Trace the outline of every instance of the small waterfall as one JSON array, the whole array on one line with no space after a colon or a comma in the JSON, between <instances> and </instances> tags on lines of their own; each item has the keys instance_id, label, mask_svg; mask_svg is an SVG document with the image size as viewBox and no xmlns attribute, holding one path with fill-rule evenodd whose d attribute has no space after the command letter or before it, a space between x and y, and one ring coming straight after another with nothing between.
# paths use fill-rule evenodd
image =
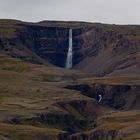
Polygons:
<instances>
[{"instance_id":1,"label":"small waterfall","mask_svg":"<svg viewBox=\"0 0 140 140\"><path fill-rule=\"evenodd\" d=\"M72 68L72 67L73 63L72 65L73 53L73 44L72 33L72 29L69 29L69 46L67 56L66 63L65 67L68 69Z\"/></svg>"}]
</instances>

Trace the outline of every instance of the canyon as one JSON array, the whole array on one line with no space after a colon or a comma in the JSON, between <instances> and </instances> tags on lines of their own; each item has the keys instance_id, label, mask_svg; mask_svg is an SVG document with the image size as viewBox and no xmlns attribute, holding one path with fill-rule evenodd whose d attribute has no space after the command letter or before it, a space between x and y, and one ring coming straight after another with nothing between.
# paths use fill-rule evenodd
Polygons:
<instances>
[{"instance_id":1,"label":"canyon","mask_svg":"<svg viewBox=\"0 0 140 140\"><path fill-rule=\"evenodd\" d=\"M140 25L113 25L96 23L78 22L48 21L43 21L36 23L32 23L15 20L1 19L0 22L0 115L0 140L75 140L140 140L140 63ZM66 69L66 65L69 51L70 53L70 65Z\"/></svg>"}]
</instances>

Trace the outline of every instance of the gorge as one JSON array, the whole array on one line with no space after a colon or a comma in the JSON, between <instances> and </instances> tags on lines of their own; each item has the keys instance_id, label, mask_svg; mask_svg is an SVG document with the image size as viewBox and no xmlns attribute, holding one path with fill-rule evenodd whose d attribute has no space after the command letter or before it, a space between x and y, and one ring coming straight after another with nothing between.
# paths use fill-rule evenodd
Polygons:
<instances>
[{"instance_id":1,"label":"gorge","mask_svg":"<svg viewBox=\"0 0 140 140\"><path fill-rule=\"evenodd\" d=\"M43 21L35 23L26 22L15 20L1 19L0 22L0 140L140 140L140 52L140 25L113 25L96 23L78 22L48 21Z\"/></svg>"}]
</instances>

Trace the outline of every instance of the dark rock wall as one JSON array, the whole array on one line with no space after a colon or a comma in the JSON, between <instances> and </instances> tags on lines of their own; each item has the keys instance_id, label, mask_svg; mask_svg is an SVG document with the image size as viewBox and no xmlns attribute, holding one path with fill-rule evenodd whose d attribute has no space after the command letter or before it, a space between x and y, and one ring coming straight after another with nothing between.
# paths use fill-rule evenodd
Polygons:
<instances>
[{"instance_id":1,"label":"dark rock wall","mask_svg":"<svg viewBox=\"0 0 140 140\"><path fill-rule=\"evenodd\" d=\"M58 66L65 67L66 59L68 50L68 46L69 28L57 27L51 27L37 26L33 25L31 26L27 25L22 27L19 31L19 37L22 43L38 55L45 60L47 60L51 63ZM73 28L73 64L75 65L77 64L85 58L88 57L98 54L102 48L104 48L110 45L110 44L114 46L114 47L115 54L118 50L118 53L123 52L116 46L126 46L131 43L125 41L125 40L122 35L120 35L111 31L107 31L103 29L85 26L83 27L77 28ZM127 47L123 47L124 50ZM118 48L116 50L115 47L116 47Z\"/></svg>"},{"instance_id":2,"label":"dark rock wall","mask_svg":"<svg viewBox=\"0 0 140 140\"><path fill-rule=\"evenodd\" d=\"M23 60L32 61L36 61L31 54L27 55L26 49L28 49L43 60L45 61L61 67L65 67L66 60L68 49L69 33L70 23L69 26L60 26L62 27L56 26L51 26L35 24L31 24L23 23L25 24L20 24L16 30L16 35L12 37L6 38L4 38L0 37L0 49L4 48L11 56L23 59ZM72 26L73 30L73 62L74 66L78 64L83 60L86 58L91 58L89 57L95 56L95 57L102 52L103 57L107 54L105 54L101 51L109 50L111 57L114 57L123 54L131 54L139 51L140 49L140 43L137 41L133 41L129 39L125 36L120 33L116 32L114 28L114 31L105 28L92 25L84 24L80 26ZM120 61L116 63L111 62L114 64L110 69L103 73L103 75L112 71L116 68L115 67L120 65L124 63L126 61ZM84 68L80 66L76 68ZM91 60L94 62L94 59Z\"/></svg>"},{"instance_id":3,"label":"dark rock wall","mask_svg":"<svg viewBox=\"0 0 140 140\"><path fill-rule=\"evenodd\" d=\"M18 29L18 34L19 38L23 44L29 48L30 50L34 52L38 55L45 60L46 60L53 64L58 66L65 67L66 59L68 50L69 32L69 28L57 27L51 27L35 26L31 25L33 26L23 26L19 31ZM88 30L90 29L86 28L80 28L78 29L73 29L73 63L74 65L78 63L82 60L83 60L85 56L83 51L82 48L85 43L85 42L83 39L83 34Z\"/></svg>"},{"instance_id":4,"label":"dark rock wall","mask_svg":"<svg viewBox=\"0 0 140 140\"><path fill-rule=\"evenodd\" d=\"M47 28L47 27L30 26L26 26L20 30L19 33L20 39L24 45L28 47L30 50L34 52L38 55L45 60L47 60L51 63L58 66L64 67L65 65L66 58L68 46L68 29L64 28L51 27Z\"/></svg>"},{"instance_id":5,"label":"dark rock wall","mask_svg":"<svg viewBox=\"0 0 140 140\"><path fill-rule=\"evenodd\" d=\"M83 84L79 84L77 85L72 85L66 86L66 88L76 90L80 90L82 94L92 98L95 98L98 102L99 98L99 94L102 95L102 99L101 104L109 105L109 106L114 108L117 109L122 110L135 109L139 109L140 107L139 101L140 99L140 86L134 85L113 85L97 84L89 85Z\"/></svg>"}]
</instances>

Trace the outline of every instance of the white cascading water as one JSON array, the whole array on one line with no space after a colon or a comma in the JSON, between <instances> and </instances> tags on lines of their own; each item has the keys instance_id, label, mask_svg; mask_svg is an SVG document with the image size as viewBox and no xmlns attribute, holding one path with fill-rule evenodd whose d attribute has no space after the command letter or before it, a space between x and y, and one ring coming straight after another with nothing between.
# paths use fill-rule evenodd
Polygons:
<instances>
[{"instance_id":1,"label":"white cascading water","mask_svg":"<svg viewBox=\"0 0 140 140\"><path fill-rule=\"evenodd\" d=\"M69 46L67 56L66 62L66 66L64 66L68 69L72 68L73 63L72 65L73 53L73 44L72 33L72 29L69 29Z\"/></svg>"}]
</instances>

